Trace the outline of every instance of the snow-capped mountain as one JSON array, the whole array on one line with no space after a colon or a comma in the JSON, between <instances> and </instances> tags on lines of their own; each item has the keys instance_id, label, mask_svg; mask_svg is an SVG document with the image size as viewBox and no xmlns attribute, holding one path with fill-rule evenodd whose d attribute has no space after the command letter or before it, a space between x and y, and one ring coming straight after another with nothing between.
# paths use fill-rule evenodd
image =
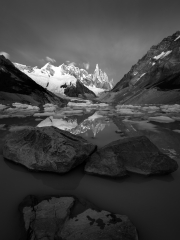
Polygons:
<instances>
[{"instance_id":1,"label":"snow-capped mountain","mask_svg":"<svg viewBox=\"0 0 180 240\"><path fill-rule=\"evenodd\" d=\"M34 68L24 65L16 63L14 63L15 66L31 78L37 83L43 87L56 94L59 96L65 95L71 97L92 98L96 96L94 93L85 86L83 84L80 80L76 78L72 75L67 73L64 70L64 65L60 65L59 67L53 66L52 64L48 63L46 65L39 69L38 67L34 67Z\"/></svg>"},{"instance_id":2,"label":"snow-capped mountain","mask_svg":"<svg viewBox=\"0 0 180 240\"><path fill-rule=\"evenodd\" d=\"M109 81L106 73L100 70L97 63L96 68L93 74L90 74L84 69L79 68L73 65L67 65L63 64L57 67L49 63L42 67L42 68L26 66L18 63L13 63L17 68L26 74L39 84L45 88L46 88L52 92L58 94L63 94L68 95L69 90L67 91L67 87L72 89L73 87L76 88L76 84L83 85L84 90L87 90L84 92L91 95L93 91L97 95L102 92L106 90L111 90L113 86L113 80Z\"/></svg>"},{"instance_id":3,"label":"snow-capped mountain","mask_svg":"<svg viewBox=\"0 0 180 240\"><path fill-rule=\"evenodd\" d=\"M51 103L61 105L67 103L67 100L65 100L59 97L48 91L34 81L25 74L15 67L12 62L8 59L7 59L2 55L0 55L0 99L1 103L11 103L16 102L37 105L48 103Z\"/></svg>"}]
</instances>

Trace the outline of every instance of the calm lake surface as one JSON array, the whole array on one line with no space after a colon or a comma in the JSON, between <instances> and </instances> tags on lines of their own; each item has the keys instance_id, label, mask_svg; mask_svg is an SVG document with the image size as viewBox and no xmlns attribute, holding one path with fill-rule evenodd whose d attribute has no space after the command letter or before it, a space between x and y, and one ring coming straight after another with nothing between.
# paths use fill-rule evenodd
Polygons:
<instances>
[{"instance_id":1,"label":"calm lake surface","mask_svg":"<svg viewBox=\"0 0 180 240\"><path fill-rule=\"evenodd\" d=\"M180 121L170 122L172 123L149 121L142 117L124 116L105 116L93 111L88 114L66 116L65 118L45 117L6 118L0 119L0 170L1 186L0 211L1 215L0 234L2 240L18 240L21 234L20 217L18 210L19 203L28 195L72 195L86 199L102 209L112 212L127 215L137 228L139 233L139 240L176 240L180 238L180 169L170 175L145 177L137 174L130 174L126 178L113 179L88 175L83 172L83 165L64 175L60 175L48 173L33 173L20 166L3 159L2 152L2 143L4 138L9 132L14 131L23 126L44 126L53 125L59 127L61 126L74 134L78 134L100 147L112 141L129 136L145 135L164 152L176 160L180 166L180 132ZM118 129L122 131L121 133L115 133Z\"/></svg>"}]
</instances>

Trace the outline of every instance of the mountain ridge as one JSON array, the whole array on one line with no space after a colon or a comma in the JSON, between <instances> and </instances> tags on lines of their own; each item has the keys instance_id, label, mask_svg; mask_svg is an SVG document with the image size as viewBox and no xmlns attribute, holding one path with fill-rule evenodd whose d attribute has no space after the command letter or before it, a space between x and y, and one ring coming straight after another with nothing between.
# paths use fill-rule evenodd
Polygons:
<instances>
[{"instance_id":1,"label":"mountain ridge","mask_svg":"<svg viewBox=\"0 0 180 240\"><path fill-rule=\"evenodd\" d=\"M44 87L47 86L48 80L49 78L49 80L54 77L55 78L60 80L58 81L63 81L63 78L65 81L61 84L63 85L65 84L70 85L70 83L75 86L76 84L76 80L80 81L83 85L91 91L95 93L96 95L104 91L111 90L113 86L113 79L109 81L107 74L101 70L97 63L93 74L89 74L87 70L80 68L77 67L73 65L65 65L64 63L57 67L52 64L48 62L41 68L36 67L32 67L17 63L13 64L20 70L29 76L39 84ZM40 79L41 78L44 77L44 82L43 82L38 79L38 75ZM59 92L63 93L65 92L59 90ZM49 89L51 91L55 93L53 90Z\"/></svg>"},{"instance_id":2,"label":"mountain ridge","mask_svg":"<svg viewBox=\"0 0 180 240\"><path fill-rule=\"evenodd\" d=\"M140 59L139 59L137 63L131 67L130 71L118 82L110 92L102 97L101 101L124 104L125 103L131 104L148 103L146 104L157 103L180 103L180 31L177 31L172 35L165 38L159 43L151 47L149 51Z\"/></svg>"}]
</instances>

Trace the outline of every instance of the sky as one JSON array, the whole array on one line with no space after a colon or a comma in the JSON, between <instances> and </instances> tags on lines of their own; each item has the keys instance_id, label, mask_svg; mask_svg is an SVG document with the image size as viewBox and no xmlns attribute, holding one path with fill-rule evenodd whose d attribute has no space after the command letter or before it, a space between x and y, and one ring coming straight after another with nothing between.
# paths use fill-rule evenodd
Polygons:
<instances>
[{"instance_id":1,"label":"sky","mask_svg":"<svg viewBox=\"0 0 180 240\"><path fill-rule=\"evenodd\" d=\"M79 67L87 68L89 73L93 72L98 62L100 68L108 74L109 78L113 78L115 83L119 81L141 57L143 57L152 45L156 45L164 38L180 30L180 0L121 0L1 0L0 29L0 52L6 52L11 61L33 66L41 67L49 61L58 66L63 63L74 63Z\"/></svg>"}]
</instances>

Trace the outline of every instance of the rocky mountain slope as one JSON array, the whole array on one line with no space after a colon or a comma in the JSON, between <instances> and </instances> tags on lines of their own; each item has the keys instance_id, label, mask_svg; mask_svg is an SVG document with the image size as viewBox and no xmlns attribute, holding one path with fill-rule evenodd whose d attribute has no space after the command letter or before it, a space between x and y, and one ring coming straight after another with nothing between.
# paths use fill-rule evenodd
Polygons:
<instances>
[{"instance_id":1,"label":"rocky mountain slope","mask_svg":"<svg viewBox=\"0 0 180 240\"><path fill-rule=\"evenodd\" d=\"M50 91L56 94L64 94L71 97L78 97L79 94L84 96L84 98L86 94L90 95L88 97L93 97L106 90L111 90L113 86L113 80L109 81L107 74L100 69L97 63L96 68L93 74L89 74L85 69L81 69L73 65L67 65L63 64L57 67L51 64L52 63L48 63L41 68L35 67L30 67L22 64L14 63L17 68L26 74L39 84Z\"/></svg>"},{"instance_id":2,"label":"rocky mountain slope","mask_svg":"<svg viewBox=\"0 0 180 240\"><path fill-rule=\"evenodd\" d=\"M7 59L2 55L0 55L0 102L3 103L7 103L18 102L31 104L36 105L47 103L52 103L57 104L59 105L67 102L67 101L57 96L45 89L41 86L35 82L29 77L14 66L11 61Z\"/></svg>"},{"instance_id":3,"label":"rocky mountain slope","mask_svg":"<svg viewBox=\"0 0 180 240\"><path fill-rule=\"evenodd\" d=\"M102 97L101 100L109 102L118 103L138 103L136 104L146 103L150 104L151 103L170 103L168 104L176 103L180 103L180 30L173 35L163 39L158 45L152 46L148 52L133 66L130 70L115 86L111 91L111 92Z\"/></svg>"}]
</instances>

